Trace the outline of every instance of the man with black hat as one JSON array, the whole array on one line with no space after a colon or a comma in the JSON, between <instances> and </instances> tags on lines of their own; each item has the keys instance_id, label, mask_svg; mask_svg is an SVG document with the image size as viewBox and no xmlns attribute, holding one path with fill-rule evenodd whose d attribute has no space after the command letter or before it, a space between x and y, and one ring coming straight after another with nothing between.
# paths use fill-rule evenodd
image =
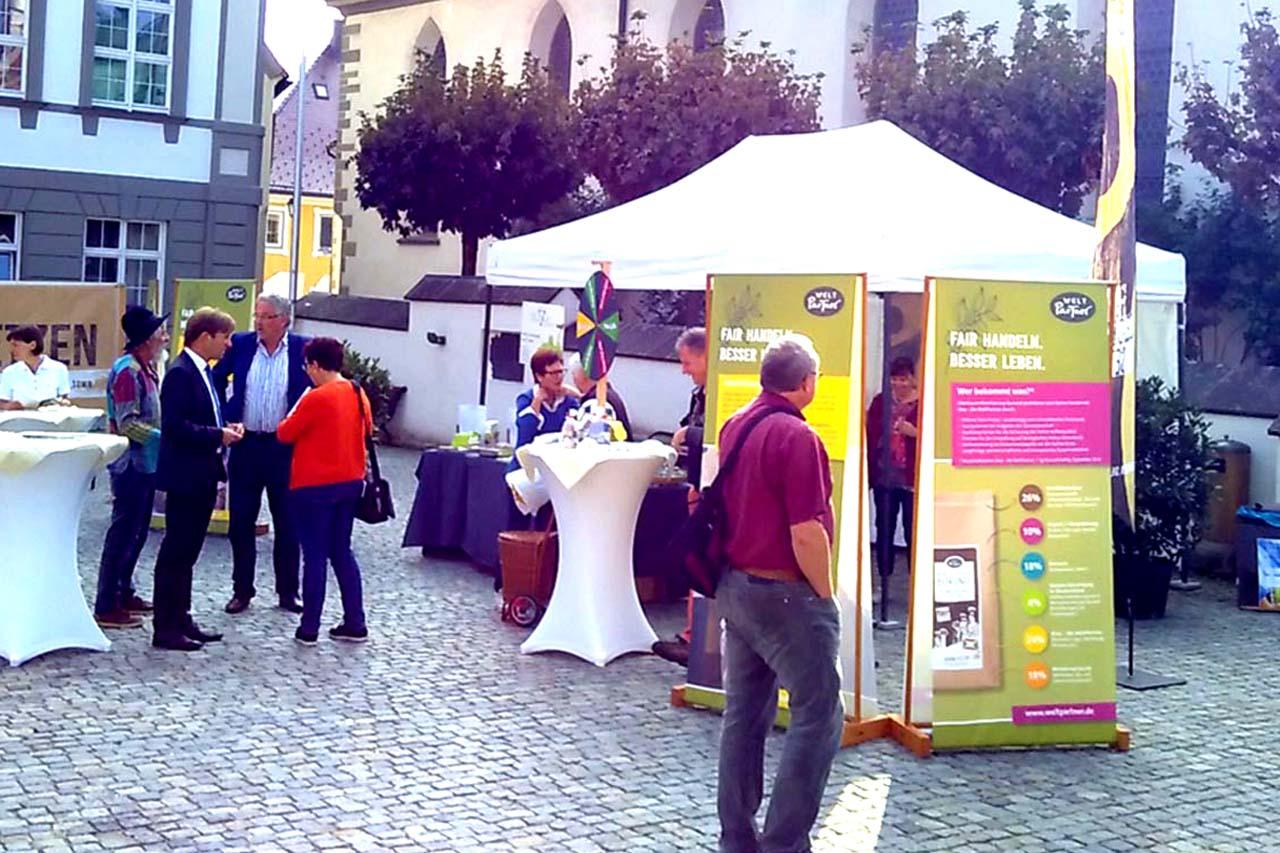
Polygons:
<instances>
[{"instance_id":1,"label":"man with black hat","mask_svg":"<svg viewBox=\"0 0 1280 853\"><path fill-rule=\"evenodd\" d=\"M129 438L129 451L109 467L113 500L112 516L101 556L95 611L96 623L105 628L134 628L143 624L138 615L153 610L152 605L137 594L131 578L146 540L154 500L161 427L159 384L156 363L169 341L164 318L144 307L132 306L122 316L121 325L127 341L124 354L115 360L108 375L106 399L110 432Z\"/></svg>"}]
</instances>

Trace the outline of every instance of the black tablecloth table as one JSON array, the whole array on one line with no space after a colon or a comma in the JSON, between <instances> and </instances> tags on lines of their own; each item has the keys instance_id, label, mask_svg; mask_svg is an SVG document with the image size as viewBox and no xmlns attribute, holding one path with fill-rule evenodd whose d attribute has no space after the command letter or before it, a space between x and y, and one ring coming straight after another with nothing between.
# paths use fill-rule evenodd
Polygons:
<instances>
[{"instance_id":1,"label":"black tablecloth table","mask_svg":"<svg viewBox=\"0 0 1280 853\"><path fill-rule=\"evenodd\" d=\"M439 551L460 550L478 567L493 575L498 571L498 533L527 526L528 520L516 511L505 481L507 460L461 451L431 449L423 452L417 468L418 487L401 546L422 548L424 555ZM633 556L636 576L667 576L670 572L667 544L687 515L687 484L660 483L649 487L637 521Z\"/></svg>"}]
</instances>

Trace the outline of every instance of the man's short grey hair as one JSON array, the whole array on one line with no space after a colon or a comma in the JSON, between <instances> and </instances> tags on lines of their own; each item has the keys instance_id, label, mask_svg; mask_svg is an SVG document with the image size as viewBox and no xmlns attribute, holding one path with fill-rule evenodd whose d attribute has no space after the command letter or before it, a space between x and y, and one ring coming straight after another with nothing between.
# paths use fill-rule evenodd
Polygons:
<instances>
[{"instance_id":1,"label":"man's short grey hair","mask_svg":"<svg viewBox=\"0 0 1280 853\"><path fill-rule=\"evenodd\" d=\"M820 358L810 338L804 335L792 333L774 340L766 349L761 362L760 379L763 390L768 392L785 393L798 390L808 376L817 374L820 367Z\"/></svg>"},{"instance_id":2,"label":"man's short grey hair","mask_svg":"<svg viewBox=\"0 0 1280 853\"><path fill-rule=\"evenodd\" d=\"M683 348L697 354L705 354L707 345L707 335L705 327L692 327L685 330L679 337L676 343L677 352Z\"/></svg>"},{"instance_id":3,"label":"man's short grey hair","mask_svg":"<svg viewBox=\"0 0 1280 853\"><path fill-rule=\"evenodd\" d=\"M584 371L580 354L575 352L567 354L564 363L565 368L568 375L575 376L577 371Z\"/></svg>"},{"instance_id":4,"label":"man's short grey hair","mask_svg":"<svg viewBox=\"0 0 1280 853\"><path fill-rule=\"evenodd\" d=\"M269 304L276 313L281 314L287 318L291 317L291 305L286 297L273 294L262 294L257 299L258 302L265 302Z\"/></svg>"}]
</instances>

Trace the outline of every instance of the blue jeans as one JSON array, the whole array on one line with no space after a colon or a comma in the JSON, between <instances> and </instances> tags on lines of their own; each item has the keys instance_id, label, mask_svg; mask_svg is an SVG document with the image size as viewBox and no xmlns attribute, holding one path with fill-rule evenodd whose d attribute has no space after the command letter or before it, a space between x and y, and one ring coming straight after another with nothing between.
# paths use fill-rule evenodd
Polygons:
<instances>
[{"instance_id":1,"label":"blue jeans","mask_svg":"<svg viewBox=\"0 0 1280 853\"><path fill-rule=\"evenodd\" d=\"M831 766L839 747L843 725L838 658L840 619L835 600L818 598L807 583L771 581L752 577L738 571L727 571L715 595L717 607L725 623L723 667L726 697L720 748L718 794L721 853L804 853L811 849L809 835L816 820ZM762 833L757 830L755 817L762 800L765 740L776 716L778 686L789 691L791 718Z\"/></svg>"},{"instance_id":2,"label":"blue jeans","mask_svg":"<svg viewBox=\"0 0 1280 853\"><path fill-rule=\"evenodd\" d=\"M105 538L99 569L95 610L96 615L104 615L120 610L135 593L133 573L147 538L154 502L156 477L128 465L120 472L111 471L110 478L113 501L110 525Z\"/></svg>"},{"instance_id":3,"label":"blue jeans","mask_svg":"<svg viewBox=\"0 0 1280 853\"><path fill-rule=\"evenodd\" d=\"M290 494L303 563L302 582L303 611L300 626L303 633L318 634L325 599L328 564L332 564L339 587L344 611L343 624L356 631L366 628L360 570L351 547L351 541L355 510L362 486L361 480L335 484L294 489Z\"/></svg>"}]
</instances>

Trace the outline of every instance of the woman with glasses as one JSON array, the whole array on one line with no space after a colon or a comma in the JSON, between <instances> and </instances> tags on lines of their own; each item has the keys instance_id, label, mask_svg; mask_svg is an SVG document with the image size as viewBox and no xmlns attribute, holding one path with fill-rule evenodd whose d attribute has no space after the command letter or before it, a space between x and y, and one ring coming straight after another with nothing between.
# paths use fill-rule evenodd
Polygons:
<instances>
[{"instance_id":1,"label":"woman with glasses","mask_svg":"<svg viewBox=\"0 0 1280 853\"><path fill-rule=\"evenodd\" d=\"M560 432L570 412L577 409L579 402L579 391L566 382L566 371L561 351L555 348L547 346L536 350L529 361L534 378L534 387L518 395L516 407L517 448L530 443L539 435ZM516 466L513 458L512 470Z\"/></svg>"}]
</instances>

